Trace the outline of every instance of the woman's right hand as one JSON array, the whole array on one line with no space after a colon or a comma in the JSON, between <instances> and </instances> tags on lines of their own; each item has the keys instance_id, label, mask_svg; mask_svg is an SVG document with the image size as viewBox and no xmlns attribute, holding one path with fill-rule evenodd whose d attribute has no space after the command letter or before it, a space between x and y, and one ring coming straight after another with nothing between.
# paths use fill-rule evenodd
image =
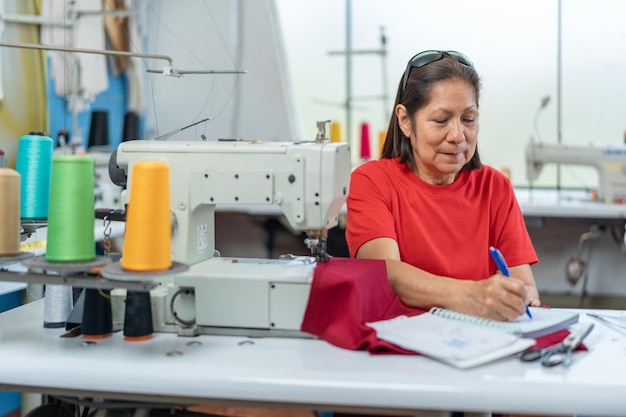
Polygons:
<instances>
[{"instance_id":1,"label":"woman's right hand","mask_svg":"<svg viewBox=\"0 0 626 417\"><path fill-rule=\"evenodd\" d=\"M525 313L527 294L527 290L523 281L514 277L509 278L500 274L496 274L487 279L476 281L459 280L457 283L462 287L457 296L448 308L458 312L469 314L494 320L503 321L514 319Z\"/></svg>"}]
</instances>

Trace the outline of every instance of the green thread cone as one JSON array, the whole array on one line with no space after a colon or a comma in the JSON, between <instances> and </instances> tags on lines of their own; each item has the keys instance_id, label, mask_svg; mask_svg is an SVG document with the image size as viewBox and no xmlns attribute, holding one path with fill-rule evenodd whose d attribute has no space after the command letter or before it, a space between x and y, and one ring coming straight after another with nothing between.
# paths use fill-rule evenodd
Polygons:
<instances>
[{"instance_id":1,"label":"green thread cone","mask_svg":"<svg viewBox=\"0 0 626 417\"><path fill-rule=\"evenodd\" d=\"M94 260L95 256L94 224L95 220L94 209L94 160L91 156L64 155L53 158L48 221L47 244L45 259L52 262L77 262Z\"/></svg>"}]
</instances>

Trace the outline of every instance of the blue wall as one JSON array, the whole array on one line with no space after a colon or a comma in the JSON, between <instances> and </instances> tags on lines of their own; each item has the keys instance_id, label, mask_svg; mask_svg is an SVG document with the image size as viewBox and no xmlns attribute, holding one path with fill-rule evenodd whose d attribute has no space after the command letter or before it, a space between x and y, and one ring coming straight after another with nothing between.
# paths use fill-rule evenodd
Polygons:
<instances>
[{"instance_id":1,"label":"blue wall","mask_svg":"<svg viewBox=\"0 0 626 417\"><path fill-rule=\"evenodd\" d=\"M116 147L121 141L123 130L124 117L127 111L127 92L126 79L124 75L116 76L110 75L113 73L109 67L109 89L97 95L95 100L91 105L89 109L78 114L78 125L82 129L83 145L86 149L88 142L92 111L100 110L108 112L108 120L109 142L112 147ZM49 77L47 87L49 122L49 136L53 138L56 144L58 134L63 128L72 134L72 113L67 110L67 101L64 97L60 97L55 94L54 85L54 81Z\"/></svg>"}]
</instances>

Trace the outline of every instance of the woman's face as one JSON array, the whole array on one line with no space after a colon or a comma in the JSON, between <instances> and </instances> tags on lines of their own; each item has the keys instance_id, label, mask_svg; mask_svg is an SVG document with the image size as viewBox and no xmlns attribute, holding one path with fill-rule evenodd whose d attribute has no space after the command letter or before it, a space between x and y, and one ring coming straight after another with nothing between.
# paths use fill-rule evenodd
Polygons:
<instances>
[{"instance_id":1,"label":"woman's face","mask_svg":"<svg viewBox=\"0 0 626 417\"><path fill-rule=\"evenodd\" d=\"M464 165L471 160L475 152L479 127L478 120L479 113L474 90L471 85L460 79L453 79L439 82L433 85L430 99L427 105L415 113L413 120L409 120L404 106L398 105L396 109L400 126L404 133L411 141L416 169L416 175L428 183L436 185L443 185L452 183Z\"/></svg>"}]
</instances>

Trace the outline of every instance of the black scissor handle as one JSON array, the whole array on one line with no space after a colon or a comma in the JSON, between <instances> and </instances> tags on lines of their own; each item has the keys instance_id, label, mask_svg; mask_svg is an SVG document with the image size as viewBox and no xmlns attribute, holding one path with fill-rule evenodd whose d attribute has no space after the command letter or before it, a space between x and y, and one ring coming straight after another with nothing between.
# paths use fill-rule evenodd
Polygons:
<instances>
[{"instance_id":1,"label":"black scissor handle","mask_svg":"<svg viewBox=\"0 0 626 417\"><path fill-rule=\"evenodd\" d=\"M570 365L572 360L572 351L568 348L564 348L566 349L561 349L550 352L543 357L541 363L543 366L550 367L556 366L561 364L566 367Z\"/></svg>"},{"instance_id":2,"label":"black scissor handle","mask_svg":"<svg viewBox=\"0 0 626 417\"><path fill-rule=\"evenodd\" d=\"M538 360L546 355L547 351L551 348L544 349L546 348L528 348L520 353L519 358L522 362L530 362Z\"/></svg>"}]
</instances>

